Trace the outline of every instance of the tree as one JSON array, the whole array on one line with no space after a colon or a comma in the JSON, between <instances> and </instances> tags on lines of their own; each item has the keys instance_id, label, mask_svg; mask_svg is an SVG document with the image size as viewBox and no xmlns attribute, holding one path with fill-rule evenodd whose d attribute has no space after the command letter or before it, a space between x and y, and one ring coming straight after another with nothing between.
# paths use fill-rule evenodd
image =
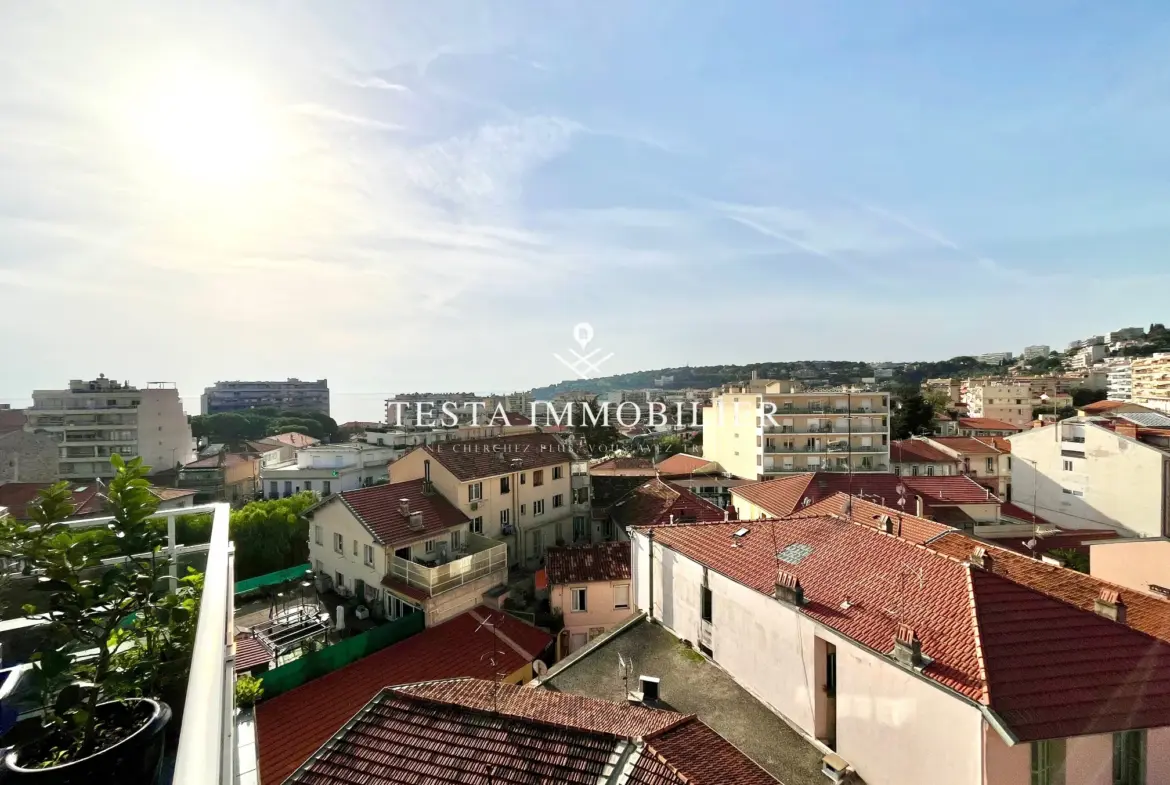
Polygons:
<instances>
[{"instance_id":1,"label":"tree","mask_svg":"<svg viewBox=\"0 0 1170 785\"><path fill-rule=\"evenodd\" d=\"M1090 572L1090 560L1088 555L1074 548L1063 548L1051 550L1050 555L1059 559L1063 562L1065 567L1086 574Z\"/></svg>"},{"instance_id":2,"label":"tree","mask_svg":"<svg viewBox=\"0 0 1170 785\"><path fill-rule=\"evenodd\" d=\"M573 427L574 436L588 454L594 457L602 457L613 451L622 438L616 427L605 424L603 420L593 422L591 418L586 418L581 410L576 411L576 423ZM602 410L597 398L593 398L587 405L594 414L599 414Z\"/></svg>"},{"instance_id":3,"label":"tree","mask_svg":"<svg viewBox=\"0 0 1170 785\"><path fill-rule=\"evenodd\" d=\"M950 398L948 393L942 390L928 390L922 393L924 400L931 406L933 413L940 413L946 411L950 406Z\"/></svg>"},{"instance_id":4,"label":"tree","mask_svg":"<svg viewBox=\"0 0 1170 785\"><path fill-rule=\"evenodd\" d=\"M1105 400L1107 396L1106 391L1087 388L1074 388L1071 394L1074 407L1082 407L1100 401Z\"/></svg>"},{"instance_id":5,"label":"tree","mask_svg":"<svg viewBox=\"0 0 1170 785\"><path fill-rule=\"evenodd\" d=\"M302 493L283 499L253 501L231 514L230 534L235 546L235 568L237 581L265 574L308 562L309 524L305 512L318 501L312 493Z\"/></svg>"},{"instance_id":6,"label":"tree","mask_svg":"<svg viewBox=\"0 0 1170 785\"><path fill-rule=\"evenodd\" d=\"M891 423L892 438L901 439L932 432L934 413L931 406L917 390L911 388L900 395Z\"/></svg>"},{"instance_id":7,"label":"tree","mask_svg":"<svg viewBox=\"0 0 1170 785\"><path fill-rule=\"evenodd\" d=\"M680 435L672 434L664 437L658 440L658 451L660 459L664 459L673 455L685 452L688 446L685 441Z\"/></svg>"}]
</instances>

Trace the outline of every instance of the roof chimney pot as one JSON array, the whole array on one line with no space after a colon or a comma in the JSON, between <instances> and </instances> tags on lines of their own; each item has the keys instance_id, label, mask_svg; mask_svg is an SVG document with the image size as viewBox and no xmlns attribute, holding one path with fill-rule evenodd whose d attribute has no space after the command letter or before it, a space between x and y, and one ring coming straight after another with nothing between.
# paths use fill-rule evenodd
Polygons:
<instances>
[{"instance_id":1,"label":"roof chimney pot","mask_svg":"<svg viewBox=\"0 0 1170 785\"><path fill-rule=\"evenodd\" d=\"M1097 614L1121 624L1126 624L1126 607L1117 590L1103 588L1094 603L1094 609Z\"/></svg>"},{"instance_id":2,"label":"roof chimney pot","mask_svg":"<svg viewBox=\"0 0 1170 785\"><path fill-rule=\"evenodd\" d=\"M990 565L990 557L987 552L987 549L983 546L976 546L969 558L969 564L980 569L988 569Z\"/></svg>"},{"instance_id":3,"label":"roof chimney pot","mask_svg":"<svg viewBox=\"0 0 1170 785\"><path fill-rule=\"evenodd\" d=\"M804 591L797 577L785 570L778 570L776 581L774 587L774 597L781 602L799 607L805 605Z\"/></svg>"},{"instance_id":4,"label":"roof chimney pot","mask_svg":"<svg viewBox=\"0 0 1170 785\"><path fill-rule=\"evenodd\" d=\"M921 643L913 628L906 624L900 622L895 633L893 656L898 663L908 668L922 668L922 662Z\"/></svg>"},{"instance_id":5,"label":"roof chimney pot","mask_svg":"<svg viewBox=\"0 0 1170 785\"><path fill-rule=\"evenodd\" d=\"M409 516L410 512L409 505L409 499L405 498L399 498L399 510L401 514L405 516Z\"/></svg>"}]
</instances>

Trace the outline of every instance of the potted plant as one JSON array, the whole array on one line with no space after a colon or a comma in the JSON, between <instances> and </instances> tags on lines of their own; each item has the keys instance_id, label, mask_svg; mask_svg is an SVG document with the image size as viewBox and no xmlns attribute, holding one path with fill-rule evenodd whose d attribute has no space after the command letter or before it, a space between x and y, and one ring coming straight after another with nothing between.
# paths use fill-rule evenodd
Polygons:
<instances>
[{"instance_id":1,"label":"potted plant","mask_svg":"<svg viewBox=\"0 0 1170 785\"><path fill-rule=\"evenodd\" d=\"M30 510L31 524L6 519L0 523L0 556L19 561L25 575L36 575L41 589L48 592L53 619L47 643L34 655L33 676L42 696L42 717L38 733L8 753L0 767L0 781L72 785L105 781L113 771L122 782L155 783L161 764L165 730L173 712L157 693L186 673L181 653L166 658L160 654L193 628L191 594L170 593L168 561L161 555L167 539L166 528L149 520L159 501L148 489L147 470L139 457L127 463L117 454L111 458L117 474L107 487L106 496L113 519L104 530L71 530L65 521L74 511L67 483L62 482L44 490ZM118 559L111 567L101 565L107 559Z\"/></svg>"}]
</instances>

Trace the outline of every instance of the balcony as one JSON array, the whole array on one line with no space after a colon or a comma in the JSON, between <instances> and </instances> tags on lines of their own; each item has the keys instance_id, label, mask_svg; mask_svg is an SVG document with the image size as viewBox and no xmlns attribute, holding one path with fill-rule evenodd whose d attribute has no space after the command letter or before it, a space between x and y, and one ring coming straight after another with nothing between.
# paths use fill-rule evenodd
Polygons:
<instances>
[{"instance_id":1,"label":"balcony","mask_svg":"<svg viewBox=\"0 0 1170 785\"><path fill-rule=\"evenodd\" d=\"M867 427L862 427L857 423L853 423L852 427L836 425L811 427L804 424L795 424L791 426L767 426L763 429L766 434L807 434L830 433L846 434L883 433L887 432L886 424L880 423L872 423Z\"/></svg>"},{"instance_id":2,"label":"balcony","mask_svg":"<svg viewBox=\"0 0 1170 785\"><path fill-rule=\"evenodd\" d=\"M764 454L831 453L844 453L848 452L857 453L884 453L888 451L888 447L882 446L859 446L855 445L851 447L843 443L841 444L826 444L818 447L796 446L787 447L775 445L764 445Z\"/></svg>"},{"instance_id":3,"label":"balcony","mask_svg":"<svg viewBox=\"0 0 1170 785\"><path fill-rule=\"evenodd\" d=\"M804 474L815 472L845 473L851 471L847 465L839 464L823 464L816 466L782 466L764 467L764 474L769 476L776 475ZM868 466L857 464L852 467L852 473L861 473L874 472L885 473L889 472L889 466L885 464L873 464Z\"/></svg>"},{"instance_id":4,"label":"balcony","mask_svg":"<svg viewBox=\"0 0 1170 785\"><path fill-rule=\"evenodd\" d=\"M391 555L389 577L421 590L432 597L457 588L494 572L507 570L507 544L469 532L466 536L463 550L452 555L459 557L445 563L433 566Z\"/></svg>"},{"instance_id":5,"label":"balcony","mask_svg":"<svg viewBox=\"0 0 1170 785\"><path fill-rule=\"evenodd\" d=\"M863 408L859 407L847 408L838 408L825 406L819 407L796 407L786 408L781 405L772 413L772 417L792 414L801 415L815 415L828 416L837 415L846 416L884 415L889 413L888 407L879 407Z\"/></svg>"}]
</instances>

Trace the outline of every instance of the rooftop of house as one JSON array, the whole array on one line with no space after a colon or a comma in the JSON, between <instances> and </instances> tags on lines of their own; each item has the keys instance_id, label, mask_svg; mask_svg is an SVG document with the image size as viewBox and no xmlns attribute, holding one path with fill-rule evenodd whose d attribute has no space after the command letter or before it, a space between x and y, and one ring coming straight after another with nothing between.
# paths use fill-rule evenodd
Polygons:
<instances>
[{"instance_id":1,"label":"rooftop of house","mask_svg":"<svg viewBox=\"0 0 1170 785\"><path fill-rule=\"evenodd\" d=\"M644 457L628 456L630 457L617 457L589 466L589 474L595 476L638 476L651 477L656 476L657 472L651 459Z\"/></svg>"},{"instance_id":2,"label":"rooftop of house","mask_svg":"<svg viewBox=\"0 0 1170 785\"><path fill-rule=\"evenodd\" d=\"M264 441L274 441L297 448L309 447L320 443L320 440L302 433L294 432L288 432L264 437Z\"/></svg>"},{"instance_id":3,"label":"rooftop of house","mask_svg":"<svg viewBox=\"0 0 1170 785\"><path fill-rule=\"evenodd\" d=\"M968 436L931 436L931 441L960 453L979 454L990 454L1002 452L1010 452L1010 443L1006 438L995 436L984 436L980 437Z\"/></svg>"},{"instance_id":4,"label":"rooftop of house","mask_svg":"<svg viewBox=\"0 0 1170 785\"><path fill-rule=\"evenodd\" d=\"M960 428L977 430L996 431L1007 433L1015 433L1020 432L1023 428L1003 421L990 418L968 417L961 417L958 421Z\"/></svg>"},{"instance_id":5,"label":"rooftop of house","mask_svg":"<svg viewBox=\"0 0 1170 785\"><path fill-rule=\"evenodd\" d=\"M426 539L431 535L459 526L465 526L470 522L468 517L436 491L427 492L425 480L421 478L399 483L380 485L345 491L326 498L316 507L315 511L338 501L381 543L389 547ZM412 528L410 522L411 513L421 513L421 522Z\"/></svg>"},{"instance_id":6,"label":"rooftop of house","mask_svg":"<svg viewBox=\"0 0 1170 785\"><path fill-rule=\"evenodd\" d=\"M18 520L22 520L28 518L28 507L38 499L41 490L51 487L53 483L38 483L8 482L0 485L0 507L6 507L10 516ZM104 500L100 494L101 488L97 483L71 486L71 501L75 508L72 517L97 516L104 511Z\"/></svg>"},{"instance_id":7,"label":"rooftop of house","mask_svg":"<svg viewBox=\"0 0 1170 785\"><path fill-rule=\"evenodd\" d=\"M795 610L878 653L891 654L896 637L919 639L923 656L922 674L947 689L990 708L1019 742L1170 725L1170 645L1148 634L1142 627L1170 620L1170 603L1137 595L1071 570L1052 566L950 531L922 545L838 515L723 523L706 523L658 528L655 541L735 581L771 597L780 581L790 581L803 590L804 603ZM1117 623L1092 611L1098 603L1122 602L1127 623Z\"/></svg>"},{"instance_id":8,"label":"rooftop of house","mask_svg":"<svg viewBox=\"0 0 1170 785\"><path fill-rule=\"evenodd\" d=\"M189 489L151 486L147 489L162 502L171 501L178 499L195 496L197 491Z\"/></svg>"},{"instance_id":9,"label":"rooftop of house","mask_svg":"<svg viewBox=\"0 0 1170 785\"><path fill-rule=\"evenodd\" d=\"M547 580L551 584L558 584L621 580L627 580L631 578L630 541L620 541L553 547L547 548L546 563Z\"/></svg>"},{"instance_id":10,"label":"rooftop of house","mask_svg":"<svg viewBox=\"0 0 1170 785\"><path fill-rule=\"evenodd\" d=\"M890 459L892 463L956 463L956 458L940 451L923 440L915 439L905 439L890 441Z\"/></svg>"},{"instance_id":11,"label":"rooftop of house","mask_svg":"<svg viewBox=\"0 0 1170 785\"><path fill-rule=\"evenodd\" d=\"M514 412L505 412L502 417L499 413L493 413L485 423L490 426L503 426L508 427L525 426L529 426L533 425L532 419L522 413Z\"/></svg>"},{"instance_id":12,"label":"rooftop of house","mask_svg":"<svg viewBox=\"0 0 1170 785\"><path fill-rule=\"evenodd\" d=\"M424 450L461 481L466 481L567 463L574 459L570 450L554 435L541 433L527 433L518 435L476 439L422 446L414 449Z\"/></svg>"},{"instance_id":13,"label":"rooftop of house","mask_svg":"<svg viewBox=\"0 0 1170 785\"><path fill-rule=\"evenodd\" d=\"M660 706L673 711L696 715L725 746L723 750L730 758L734 749L787 785L819 785L824 782L820 764L822 753L738 684L730 675L679 641L660 625L639 621L619 629L559 664L541 681L542 687L564 693L604 700L622 700L629 690L638 690L637 677L642 674L660 678ZM710 746L703 745L689 750L693 762L687 761L681 749L672 762L688 764L692 776L699 776L698 782L737 782L709 773L703 778L698 770L705 758L715 767L725 765ZM634 668L627 684L619 669L619 656Z\"/></svg>"},{"instance_id":14,"label":"rooftop of house","mask_svg":"<svg viewBox=\"0 0 1170 785\"><path fill-rule=\"evenodd\" d=\"M227 452L220 452L182 465L182 470L212 469L235 466L256 460L256 455Z\"/></svg>"},{"instance_id":15,"label":"rooftop of house","mask_svg":"<svg viewBox=\"0 0 1170 785\"><path fill-rule=\"evenodd\" d=\"M440 679L467 677L496 680L502 670L510 674L538 658L552 639L550 635L508 615L480 606L283 694L261 702L255 710L260 782L282 783L387 686ZM483 622L490 620L501 635L498 639Z\"/></svg>"},{"instance_id":16,"label":"rooftop of house","mask_svg":"<svg viewBox=\"0 0 1170 785\"><path fill-rule=\"evenodd\" d=\"M718 464L709 459L684 453L680 453L669 457L654 465L661 476L687 475L695 473L716 473L720 471Z\"/></svg>"},{"instance_id":17,"label":"rooftop of house","mask_svg":"<svg viewBox=\"0 0 1170 785\"><path fill-rule=\"evenodd\" d=\"M660 525L690 520L726 520L727 512L711 502L678 485L655 478L635 488L613 504L611 511L620 526L643 525Z\"/></svg>"},{"instance_id":18,"label":"rooftop of house","mask_svg":"<svg viewBox=\"0 0 1170 785\"><path fill-rule=\"evenodd\" d=\"M1138 406L1128 401L1107 400L1103 400L1088 404L1080 408L1085 415L1098 415L1121 407L1132 406Z\"/></svg>"},{"instance_id":19,"label":"rooftop of house","mask_svg":"<svg viewBox=\"0 0 1170 785\"><path fill-rule=\"evenodd\" d=\"M906 488L907 507L913 511L916 498L922 497L924 512L933 513L937 507L961 504L999 504L999 499L986 488L965 475L927 477L898 475L886 473L864 473L851 476L838 472L818 472L788 476L736 487L731 492L773 515L782 517L796 512L800 507L814 504L838 493L848 493L858 498L875 497L886 506L896 508L899 497L898 486Z\"/></svg>"},{"instance_id":20,"label":"rooftop of house","mask_svg":"<svg viewBox=\"0 0 1170 785\"><path fill-rule=\"evenodd\" d=\"M543 782L567 785L601 785L620 782L632 785L705 785L716 782L731 785L776 785L774 780L693 716L478 679L458 679L387 687L287 781L303 785L363 785L370 782L457 782L514 785Z\"/></svg>"}]
</instances>

